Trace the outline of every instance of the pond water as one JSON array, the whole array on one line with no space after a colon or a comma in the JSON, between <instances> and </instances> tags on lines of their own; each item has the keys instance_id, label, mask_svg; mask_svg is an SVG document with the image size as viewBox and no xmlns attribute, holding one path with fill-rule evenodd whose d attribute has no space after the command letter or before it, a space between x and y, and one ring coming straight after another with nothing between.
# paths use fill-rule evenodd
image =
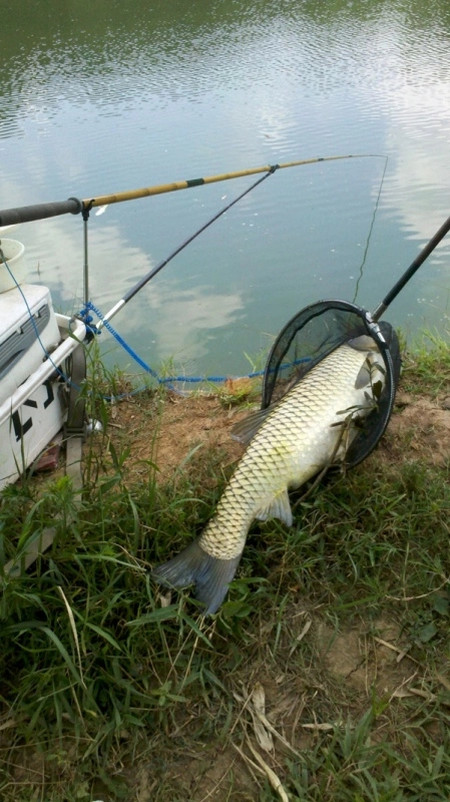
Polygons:
<instances>
[{"instance_id":1,"label":"pond water","mask_svg":"<svg viewBox=\"0 0 450 802\"><path fill-rule=\"evenodd\" d=\"M76 197L85 199L103 194L260 166L326 156L356 154L366 157L320 162L275 172L210 227L172 261L113 319L114 326L139 355L154 367L169 362L186 374L246 374L290 317L307 304L329 297L353 300L372 310L450 213L450 5L447 0L360 0L351 3L340 0L217 0L190 4L173 0L111 0L22 3L2 2L0 113L0 208ZM247 177L106 207L103 214L91 213L89 224L90 299L105 313L144 275L256 179ZM70 216L22 225L8 233L26 245L28 279L49 285L58 311L71 312L81 308L83 295L82 218ZM426 328L448 338L450 327L450 235L436 250L391 306L386 317L412 340ZM100 339L107 360L139 371L106 331Z\"/></svg>"}]
</instances>

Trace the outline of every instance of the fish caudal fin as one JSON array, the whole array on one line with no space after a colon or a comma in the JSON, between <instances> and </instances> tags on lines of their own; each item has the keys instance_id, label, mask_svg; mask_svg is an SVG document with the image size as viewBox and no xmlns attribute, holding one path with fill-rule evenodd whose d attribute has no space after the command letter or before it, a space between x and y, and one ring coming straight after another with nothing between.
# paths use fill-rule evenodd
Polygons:
<instances>
[{"instance_id":1,"label":"fish caudal fin","mask_svg":"<svg viewBox=\"0 0 450 802\"><path fill-rule=\"evenodd\" d=\"M158 582L171 587L182 588L195 584L195 596L205 607L205 614L212 614L217 611L226 595L229 584L233 578L240 560L240 556L227 560L219 559L210 555L202 549L197 540L192 543L173 559L156 567L152 573L152 577Z\"/></svg>"}]
</instances>

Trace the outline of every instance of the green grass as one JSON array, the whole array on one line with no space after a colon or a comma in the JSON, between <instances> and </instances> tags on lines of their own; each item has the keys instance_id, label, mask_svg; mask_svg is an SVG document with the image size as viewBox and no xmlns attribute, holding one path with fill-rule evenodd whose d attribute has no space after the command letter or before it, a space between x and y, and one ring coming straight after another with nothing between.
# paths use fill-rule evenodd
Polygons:
<instances>
[{"instance_id":1,"label":"green grass","mask_svg":"<svg viewBox=\"0 0 450 802\"><path fill-rule=\"evenodd\" d=\"M1 568L0 625L0 797L6 802L116 800L253 800L444 801L450 797L449 688L449 525L450 497L448 467L432 467L406 449L404 460L378 460L377 454L345 477L333 477L295 504L296 525L289 530L274 520L252 527L240 569L226 601L216 619L203 620L189 592L163 600L149 578L149 567L192 540L212 513L226 478L220 468L220 453L194 452L172 482L159 487L152 459L145 465L147 481L136 481L127 473L127 448L113 444L106 429L100 447L92 445L85 464L85 491L79 500L64 476L46 485L27 479L5 490L0 501L0 565L17 562L46 527L55 527L55 543L23 574L10 576ZM449 351L442 344L433 351L407 357L403 388L439 395L450 375ZM258 743L251 692L259 682L264 688L274 747L269 753ZM100 396L109 380L97 367L92 381L91 415L107 423L109 409ZM159 424L162 396L154 393L146 402L154 432ZM124 380L115 378L114 395L119 394Z\"/></svg>"},{"instance_id":2,"label":"green grass","mask_svg":"<svg viewBox=\"0 0 450 802\"><path fill-rule=\"evenodd\" d=\"M403 388L408 392L415 393L420 392L422 386L426 386L428 395L434 398L438 393L445 393L448 397L450 384L449 367L449 345L447 341L428 331L423 333L420 342L416 343L412 351L406 350L403 357Z\"/></svg>"}]
</instances>

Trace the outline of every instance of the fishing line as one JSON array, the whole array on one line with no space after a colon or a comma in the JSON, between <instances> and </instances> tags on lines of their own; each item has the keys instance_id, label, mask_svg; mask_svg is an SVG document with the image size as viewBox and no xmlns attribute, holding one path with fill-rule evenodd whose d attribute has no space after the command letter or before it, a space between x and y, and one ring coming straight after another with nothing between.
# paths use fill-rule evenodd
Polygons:
<instances>
[{"instance_id":1,"label":"fishing line","mask_svg":"<svg viewBox=\"0 0 450 802\"><path fill-rule=\"evenodd\" d=\"M356 282L354 295L352 300L355 304L358 293L360 281L362 280L363 272L367 257L372 234L374 226L382 191L388 162L388 156L386 156L384 167L382 174L375 206L372 217L362 261L359 270L359 275Z\"/></svg>"},{"instance_id":2,"label":"fishing line","mask_svg":"<svg viewBox=\"0 0 450 802\"><path fill-rule=\"evenodd\" d=\"M52 359L51 355L41 339L39 331L36 324L34 315L29 305L26 297L20 285L17 281L7 262L2 249L0 245L0 257L10 276L14 282L21 295L34 331L36 338L40 345L43 351L45 356L53 367L58 375L66 382L70 383L70 379L65 375Z\"/></svg>"},{"instance_id":3,"label":"fishing line","mask_svg":"<svg viewBox=\"0 0 450 802\"><path fill-rule=\"evenodd\" d=\"M274 342L267 361L262 390L262 409L266 408L275 401L279 401L287 392L292 382L300 381L308 370L312 369L341 345L355 343L360 336L367 335L372 338L383 359L385 368L385 382L380 396L377 400L377 409L372 413L369 430L355 436L346 453L346 462L349 467L354 467L367 457L376 446L384 432L392 412L401 369L400 345L394 328L386 321L378 322L390 304L450 229L450 216L426 245L372 313L360 306L350 302L333 299L319 301L304 308L287 323ZM301 370L295 369L293 359L289 355L297 357L301 354L311 359ZM292 364L290 377L281 376L281 367L285 361Z\"/></svg>"}]
</instances>

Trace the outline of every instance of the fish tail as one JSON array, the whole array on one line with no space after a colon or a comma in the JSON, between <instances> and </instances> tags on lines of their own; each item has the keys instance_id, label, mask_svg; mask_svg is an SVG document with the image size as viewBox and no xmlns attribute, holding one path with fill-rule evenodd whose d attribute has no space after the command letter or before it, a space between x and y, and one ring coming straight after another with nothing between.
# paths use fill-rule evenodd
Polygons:
<instances>
[{"instance_id":1,"label":"fish tail","mask_svg":"<svg viewBox=\"0 0 450 802\"><path fill-rule=\"evenodd\" d=\"M174 558L156 567L152 572L152 577L157 581L165 585L180 588L195 584L195 596L206 608L204 614L212 614L217 611L227 593L229 584L233 578L240 560L241 555L227 560L214 557L209 554L200 546L199 541L195 540Z\"/></svg>"}]
</instances>

